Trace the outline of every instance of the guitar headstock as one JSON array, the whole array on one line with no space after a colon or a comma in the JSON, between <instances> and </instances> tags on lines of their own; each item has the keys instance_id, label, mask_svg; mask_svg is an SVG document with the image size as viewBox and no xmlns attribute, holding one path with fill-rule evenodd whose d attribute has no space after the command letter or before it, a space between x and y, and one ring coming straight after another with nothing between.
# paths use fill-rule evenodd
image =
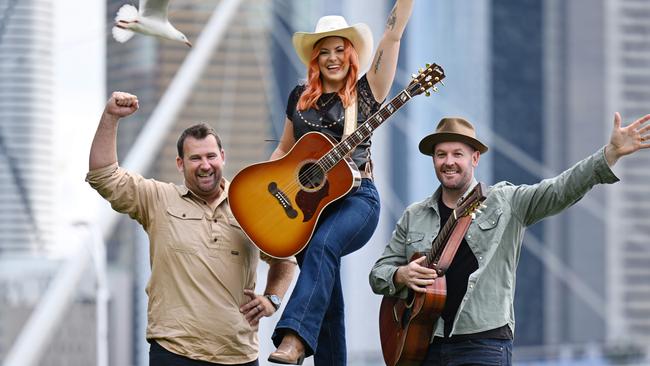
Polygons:
<instances>
[{"instance_id":1,"label":"guitar headstock","mask_svg":"<svg viewBox=\"0 0 650 366\"><path fill-rule=\"evenodd\" d=\"M487 198L485 195L486 191L486 187L484 183L480 182L472 189L468 195L463 198L454 211L457 217L461 217L469 215L473 217L475 212L479 212L480 214L479 208L486 207L482 205L483 201Z\"/></svg>"},{"instance_id":2,"label":"guitar headstock","mask_svg":"<svg viewBox=\"0 0 650 366\"><path fill-rule=\"evenodd\" d=\"M444 70L438 64L426 64L426 68L420 69L418 74L412 74L413 79L406 89L411 96L418 95L424 93L428 96L430 95L429 88L437 92L436 84L440 83L440 84L444 85L441 80L445 78Z\"/></svg>"}]
</instances>

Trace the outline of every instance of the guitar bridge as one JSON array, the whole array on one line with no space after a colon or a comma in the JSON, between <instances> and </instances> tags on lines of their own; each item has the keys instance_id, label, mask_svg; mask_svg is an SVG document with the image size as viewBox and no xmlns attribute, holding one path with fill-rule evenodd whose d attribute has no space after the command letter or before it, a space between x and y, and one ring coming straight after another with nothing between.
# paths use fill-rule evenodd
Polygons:
<instances>
[{"instance_id":1,"label":"guitar bridge","mask_svg":"<svg viewBox=\"0 0 650 366\"><path fill-rule=\"evenodd\" d=\"M276 182L271 182L268 186L268 190L271 195L275 198L282 207L284 209L285 213L288 217L292 219L297 217L298 213L293 207L288 197L285 193L278 189Z\"/></svg>"}]
</instances>

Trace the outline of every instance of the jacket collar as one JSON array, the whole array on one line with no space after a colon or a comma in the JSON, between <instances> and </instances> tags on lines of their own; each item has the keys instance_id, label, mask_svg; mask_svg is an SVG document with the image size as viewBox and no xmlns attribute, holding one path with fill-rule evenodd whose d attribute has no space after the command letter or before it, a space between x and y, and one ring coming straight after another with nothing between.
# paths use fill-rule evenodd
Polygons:
<instances>
[{"instance_id":1,"label":"jacket collar","mask_svg":"<svg viewBox=\"0 0 650 366\"><path fill-rule=\"evenodd\" d=\"M439 186L436 191L432 194L427 201L426 205L431 208L437 213L439 211L438 208L438 202L439 198L442 193L442 185L439 185ZM464 193L461 197L461 199L467 195L478 183L478 181L473 177L471 183L469 187Z\"/></svg>"}]
</instances>

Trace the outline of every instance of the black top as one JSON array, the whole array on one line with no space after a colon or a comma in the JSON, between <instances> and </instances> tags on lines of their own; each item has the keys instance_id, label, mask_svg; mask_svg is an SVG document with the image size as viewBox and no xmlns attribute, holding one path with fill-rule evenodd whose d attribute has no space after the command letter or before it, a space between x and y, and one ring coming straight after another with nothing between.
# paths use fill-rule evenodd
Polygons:
<instances>
[{"instance_id":1,"label":"black top","mask_svg":"<svg viewBox=\"0 0 650 366\"><path fill-rule=\"evenodd\" d=\"M311 108L305 111L298 111L296 107L299 99L305 89L305 85L297 85L290 94L287 102L286 115L293 123L294 136L296 141L305 134L314 131L324 133L333 137L336 141L340 141L343 133L345 110L337 93L323 93L317 102L319 110ZM361 124L380 109L382 103L376 102L365 75L357 81L357 125ZM364 164L370 160L370 140L366 140L356 147L351 156L357 166L361 169Z\"/></svg>"},{"instance_id":2,"label":"black top","mask_svg":"<svg viewBox=\"0 0 650 366\"><path fill-rule=\"evenodd\" d=\"M471 334L457 335L449 337L457 311L466 293L469 275L478 269L478 263L476 258L464 237L445 275L446 280L447 294L445 305L440 317L444 320L444 335L445 339L435 338L433 342L450 342L482 338L512 339L512 333L508 325L483 332ZM440 214L440 225L442 228L452 213L452 209L446 206L442 200L442 193L438 200L438 206Z\"/></svg>"}]
</instances>

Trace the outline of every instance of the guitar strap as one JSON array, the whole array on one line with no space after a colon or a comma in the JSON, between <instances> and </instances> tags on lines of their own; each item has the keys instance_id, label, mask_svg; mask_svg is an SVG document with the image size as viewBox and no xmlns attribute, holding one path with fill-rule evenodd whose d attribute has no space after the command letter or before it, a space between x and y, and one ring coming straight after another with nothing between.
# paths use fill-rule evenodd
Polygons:
<instances>
[{"instance_id":1,"label":"guitar strap","mask_svg":"<svg viewBox=\"0 0 650 366\"><path fill-rule=\"evenodd\" d=\"M344 125L343 134L341 140L342 140L351 135L357 128L357 114L358 110L357 105L357 95L355 90L353 102L349 106L345 108L344 117ZM365 171L361 174L372 179L372 160L369 158L367 163L365 165Z\"/></svg>"},{"instance_id":2,"label":"guitar strap","mask_svg":"<svg viewBox=\"0 0 650 366\"><path fill-rule=\"evenodd\" d=\"M471 215L467 215L458 219L442 252L436 267L439 276L443 276L449 267L471 223L472 219Z\"/></svg>"},{"instance_id":3,"label":"guitar strap","mask_svg":"<svg viewBox=\"0 0 650 366\"><path fill-rule=\"evenodd\" d=\"M341 140L345 139L347 137L352 134L357 127L357 96L355 91L352 102L349 106L345 108L344 117L344 125L343 134Z\"/></svg>"}]
</instances>

